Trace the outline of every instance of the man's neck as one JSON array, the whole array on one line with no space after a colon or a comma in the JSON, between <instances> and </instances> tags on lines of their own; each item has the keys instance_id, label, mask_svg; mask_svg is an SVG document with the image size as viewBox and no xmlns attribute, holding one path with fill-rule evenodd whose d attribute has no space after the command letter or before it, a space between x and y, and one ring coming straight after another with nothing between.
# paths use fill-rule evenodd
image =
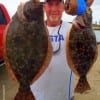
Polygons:
<instances>
[{"instance_id":1,"label":"man's neck","mask_svg":"<svg viewBox=\"0 0 100 100\"><path fill-rule=\"evenodd\" d=\"M46 21L46 25L53 27L60 25L62 21L61 20L57 22L51 22L46 20L45 23Z\"/></svg>"}]
</instances>

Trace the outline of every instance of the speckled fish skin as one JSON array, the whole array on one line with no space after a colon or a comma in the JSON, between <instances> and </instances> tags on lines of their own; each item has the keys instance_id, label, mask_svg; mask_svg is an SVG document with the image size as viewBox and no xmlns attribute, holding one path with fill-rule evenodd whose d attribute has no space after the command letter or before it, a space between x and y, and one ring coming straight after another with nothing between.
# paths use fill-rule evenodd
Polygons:
<instances>
[{"instance_id":1,"label":"speckled fish skin","mask_svg":"<svg viewBox=\"0 0 100 100\"><path fill-rule=\"evenodd\" d=\"M75 20L76 20L77 24L77 25L73 24L71 29L69 33L69 39L68 44L67 48L68 46L68 51L69 55L67 55L71 57L67 58L70 60L69 64L71 68L75 73L76 74L80 77L79 81L75 89L75 92L81 93L85 92L85 91L90 89L90 87L87 81L86 76L89 71L93 65L93 64L96 60L97 54L97 49L96 38L94 33L92 29L92 12L90 8L89 7L85 13L79 16L77 16ZM81 26L81 24L82 23L78 22L80 18L81 18L84 23L85 26ZM78 25L78 27L76 26Z\"/></svg>"},{"instance_id":2,"label":"speckled fish skin","mask_svg":"<svg viewBox=\"0 0 100 100\"><path fill-rule=\"evenodd\" d=\"M23 92L31 91L29 86L32 80L41 68L42 65L45 59L47 53L48 45L48 37L44 23L43 9L42 7L43 5L38 3L34 4L33 3L32 1L27 1L29 2L26 2L23 9L23 13L25 18L22 18L24 17L18 15L18 13L16 13L13 17L11 22L6 33L6 49L5 47L6 55L13 71L17 79L20 84L20 86L19 90ZM20 100L22 100L21 98ZM27 100L26 98L25 100Z\"/></svg>"}]
</instances>

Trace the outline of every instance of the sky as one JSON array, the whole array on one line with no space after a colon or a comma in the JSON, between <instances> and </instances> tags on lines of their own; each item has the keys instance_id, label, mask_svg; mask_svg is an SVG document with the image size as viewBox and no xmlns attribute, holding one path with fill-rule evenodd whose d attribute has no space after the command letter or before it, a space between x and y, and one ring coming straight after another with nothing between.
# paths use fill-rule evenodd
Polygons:
<instances>
[{"instance_id":1,"label":"sky","mask_svg":"<svg viewBox=\"0 0 100 100\"><path fill-rule=\"evenodd\" d=\"M15 13L19 4L21 3L19 2L25 2L29 0L0 0L0 3L5 4L3 5L7 8L9 15L10 13L10 17L12 17ZM100 0L94 0L94 1L91 7L93 12L93 23L97 22L98 24L100 21ZM65 21L69 22L73 21L73 20L75 16L70 16L72 15L65 14L65 13L64 11L62 19ZM44 0L39 0L42 1Z\"/></svg>"}]
</instances>

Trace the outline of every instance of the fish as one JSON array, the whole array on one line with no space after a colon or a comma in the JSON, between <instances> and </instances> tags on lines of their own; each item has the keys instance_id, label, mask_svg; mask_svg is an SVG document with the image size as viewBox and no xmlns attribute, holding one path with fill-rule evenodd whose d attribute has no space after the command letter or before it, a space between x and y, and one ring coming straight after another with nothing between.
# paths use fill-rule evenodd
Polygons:
<instances>
[{"instance_id":1,"label":"fish","mask_svg":"<svg viewBox=\"0 0 100 100\"><path fill-rule=\"evenodd\" d=\"M66 42L66 56L68 63L69 67L71 68L75 75L76 74L79 78L79 79L74 91L77 93L84 93L86 91L91 89L91 88L87 80L87 77L86 77L96 60L97 58L98 53L97 46L96 37L94 32L92 28L92 9L88 7L87 7L86 11L82 14L78 16L76 16L72 23L72 26L68 33Z\"/></svg>"},{"instance_id":2,"label":"fish","mask_svg":"<svg viewBox=\"0 0 100 100\"><path fill-rule=\"evenodd\" d=\"M4 37L3 46L4 44L4 59L6 64L6 68L11 78L19 83L19 87L18 92L17 91L15 98L14 96L14 100L36 100L36 99L30 88L30 84L34 84L34 83L42 74L48 66L52 57L53 49L52 51L52 46L50 40L48 31L44 22L43 3L38 0L30 0L28 1L20 4L16 12L12 18L6 29L5 33L3 37Z\"/></svg>"}]
</instances>

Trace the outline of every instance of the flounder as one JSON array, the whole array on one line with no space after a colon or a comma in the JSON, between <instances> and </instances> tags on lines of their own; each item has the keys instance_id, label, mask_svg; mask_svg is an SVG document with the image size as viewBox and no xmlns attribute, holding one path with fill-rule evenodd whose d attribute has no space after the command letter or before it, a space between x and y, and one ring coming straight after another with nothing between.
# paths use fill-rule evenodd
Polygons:
<instances>
[{"instance_id":1,"label":"flounder","mask_svg":"<svg viewBox=\"0 0 100 100\"><path fill-rule=\"evenodd\" d=\"M37 0L31 0L29 1L28 1L24 4L20 4L17 11L13 17L6 30L4 37L4 43L3 41L4 47L4 56L6 64L7 69L11 77L19 82L19 89L17 94L16 95L14 100L35 100L35 98L30 89L30 84L31 84L38 79L40 75L44 72L48 65L51 59L52 55L52 47L50 41L48 32L44 23L43 6L44 5Z\"/></svg>"},{"instance_id":2,"label":"flounder","mask_svg":"<svg viewBox=\"0 0 100 100\"><path fill-rule=\"evenodd\" d=\"M75 74L79 76L79 80L77 86L76 84L75 92L82 93L86 91L86 90L90 90L90 86L88 82L87 83L87 79L86 76L89 71L93 65L96 60L97 56L97 47L96 38L92 28L92 12L91 8L87 8L87 10L81 15L76 17L72 24L72 26L68 34L66 44L67 44L66 47L66 51L68 63L70 67Z\"/></svg>"}]
</instances>

